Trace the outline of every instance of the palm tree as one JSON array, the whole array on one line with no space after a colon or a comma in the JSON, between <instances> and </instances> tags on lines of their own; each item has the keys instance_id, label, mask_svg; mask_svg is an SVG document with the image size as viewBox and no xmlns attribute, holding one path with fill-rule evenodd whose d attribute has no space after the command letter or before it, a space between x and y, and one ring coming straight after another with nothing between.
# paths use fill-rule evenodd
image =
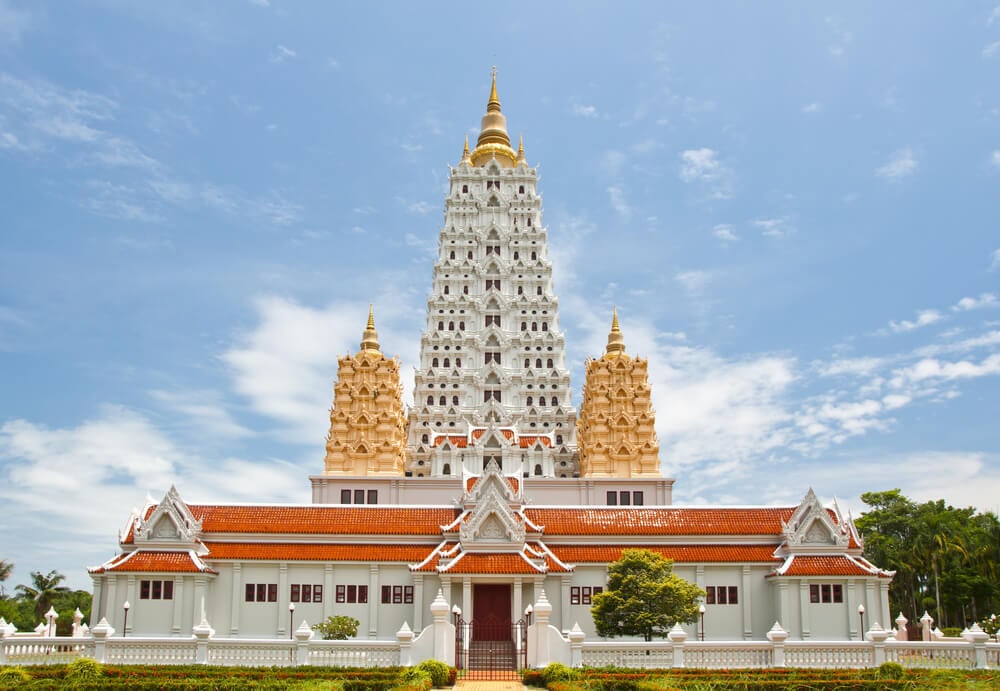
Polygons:
<instances>
[{"instance_id":1,"label":"palm tree","mask_svg":"<svg viewBox=\"0 0 1000 691\"><path fill-rule=\"evenodd\" d=\"M21 585L16 586L16 592L25 599L35 602L35 612L37 617L42 618L51 605L54 598L63 593L69 592L69 588L59 584L66 578L54 570L45 575L40 572L31 572L32 586Z\"/></svg>"},{"instance_id":2,"label":"palm tree","mask_svg":"<svg viewBox=\"0 0 1000 691\"><path fill-rule=\"evenodd\" d=\"M0 560L0 599L6 599L6 592L2 583L8 579L12 572L14 567L14 563L4 560Z\"/></svg>"}]
</instances>

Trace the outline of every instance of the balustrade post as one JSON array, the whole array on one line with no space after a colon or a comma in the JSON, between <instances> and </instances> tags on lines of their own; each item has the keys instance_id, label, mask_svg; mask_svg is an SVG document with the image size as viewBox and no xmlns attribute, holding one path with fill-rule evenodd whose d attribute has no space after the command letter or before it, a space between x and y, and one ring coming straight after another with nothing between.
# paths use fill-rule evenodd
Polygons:
<instances>
[{"instance_id":1,"label":"balustrade post","mask_svg":"<svg viewBox=\"0 0 1000 691\"><path fill-rule=\"evenodd\" d=\"M431 603L430 608L433 619L433 651L434 659L449 665L455 665L455 649L456 627L448 621L451 612L448 602L444 599L443 589L439 589L439 593Z\"/></svg>"},{"instance_id":2,"label":"balustrade post","mask_svg":"<svg viewBox=\"0 0 1000 691\"><path fill-rule=\"evenodd\" d=\"M772 628L767 632L766 636L772 645L772 667L781 668L785 666L785 653L784 644L790 634L781 627L780 623L776 621Z\"/></svg>"},{"instance_id":3,"label":"balustrade post","mask_svg":"<svg viewBox=\"0 0 1000 691\"><path fill-rule=\"evenodd\" d=\"M866 635L867 639L873 643L873 666L878 667L886 661L886 642L891 632L883 629L878 622L874 622Z\"/></svg>"},{"instance_id":4,"label":"balustrade post","mask_svg":"<svg viewBox=\"0 0 1000 691\"><path fill-rule=\"evenodd\" d=\"M532 630L536 655L534 666L541 668L547 666L551 661L549 625L553 605L548 600L544 588L538 593L538 598L533 607L535 621Z\"/></svg>"},{"instance_id":5,"label":"balustrade post","mask_svg":"<svg viewBox=\"0 0 1000 691\"><path fill-rule=\"evenodd\" d=\"M926 610L919 620L920 621L923 641L928 642L932 640L931 632L931 628L934 620L933 619Z\"/></svg>"},{"instance_id":6,"label":"balustrade post","mask_svg":"<svg viewBox=\"0 0 1000 691\"><path fill-rule=\"evenodd\" d=\"M962 632L962 637L967 641L974 646L975 654L975 665L977 669L987 669L986 644L990 637L976 622L972 626Z\"/></svg>"},{"instance_id":7,"label":"balustrade post","mask_svg":"<svg viewBox=\"0 0 1000 691\"><path fill-rule=\"evenodd\" d=\"M399 644L399 666L406 667L413 666L414 662L412 658L412 644L414 637L414 633L405 620L403 625L396 633L397 640Z\"/></svg>"},{"instance_id":8,"label":"balustrade post","mask_svg":"<svg viewBox=\"0 0 1000 691\"><path fill-rule=\"evenodd\" d=\"M204 606L204 600L202 600L202 618L200 623L193 627L192 631L196 640L196 664L208 664L208 642L215 632L208 622L206 616Z\"/></svg>"},{"instance_id":9,"label":"balustrade post","mask_svg":"<svg viewBox=\"0 0 1000 691\"><path fill-rule=\"evenodd\" d=\"M0 666L7 665L6 640L11 633L8 629L7 621L4 618L0 617Z\"/></svg>"},{"instance_id":10,"label":"balustrade post","mask_svg":"<svg viewBox=\"0 0 1000 691\"><path fill-rule=\"evenodd\" d=\"M571 667L582 667L582 648L585 636L577 621L569 632L568 636L570 641L571 657Z\"/></svg>"},{"instance_id":11,"label":"balustrade post","mask_svg":"<svg viewBox=\"0 0 1000 691\"><path fill-rule=\"evenodd\" d=\"M106 618L102 617L98 624L90 632L95 641L94 659L98 662L102 664L106 662L107 654L106 648L108 639L114 634L115 630L110 625Z\"/></svg>"},{"instance_id":12,"label":"balustrade post","mask_svg":"<svg viewBox=\"0 0 1000 691\"><path fill-rule=\"evenodd\" d=\"M904 641L908 640L908 632L907 628L908 620L901 611L895 621L897 628L895 640L900 641Z\"/></svg>"},{"instance_id":13,"label":"balustrade post","mask_svg":"<svg viewBox=\"0 0 1000 691\"><path fill-rule=\"evenodd\" d=\"M687 634L678 622L674 626L667 635L672 647L672 667L677 668L685 668L684 647L687 636Z\"/></svg>"},{"instance_id":14,"label":"balustrade post","mask_svg":"<svg viewBox=\"0 0 1000 691\"><path fill-rule=\"evenodd\" d=\"M304 618L300 625L294 632L294 636L296 643L296 666L309 666L308 654L309 642L313 637L314 632Z\"/></svg>"}]
</instances>

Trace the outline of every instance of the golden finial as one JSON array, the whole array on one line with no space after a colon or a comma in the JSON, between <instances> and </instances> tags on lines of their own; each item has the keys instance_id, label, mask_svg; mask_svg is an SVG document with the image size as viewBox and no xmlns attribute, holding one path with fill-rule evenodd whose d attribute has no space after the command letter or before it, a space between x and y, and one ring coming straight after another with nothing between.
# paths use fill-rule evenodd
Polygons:
<instances>
[{"instance_id":1,"label":"golden finial","mask_svg":"<svg viewBox=\"0 0 1000 691\"><path fill-rule=\"evenodd\" d=\"M470 152L468 140L468 136L466 135L461 163L467 163L471 164Z\"/></svg>"},{"instance_id":2,"label":"golden finial","mask_svg":"<svg viewBox=\"0 0 1000 691\"><path fill-rule=\"evenodd\" d=\"M495 111L499 112L501 105L498 96L496 85L496 79L497 71L496 66L492 66L492 81L490 97L489 98L487 110L490 111Z\"/></svg>"},{"instance_id":3,"label":"golden finial","mask_svg":"<svg viewBox=\"0 0 1000 691\"><path fill-rule=\"evenodd\" d=\"M378 338L373 315L373 306L370 305L368 320L361 343L361 351L368 351L379 352L379 347Z\"/></svg>"},{"instance_id":4,"label":"golden finial","mask_svg":"<svg viewBox=\"0 0 1000 691\"><path fill-rule=\"evenodd\" d=\"M502 167L510 168L516 166L516 154L512 148L506 125L506 119L502 112L496 84L496 67L492 71L491 90L486 113L481 120L481 131L477 141L477 145L470 155L472 165L481 166L495 157Z\"/></svg>"},{"instance_id":5,"label":"golden finial","mask_svg":"<svg viewBox=\"0 0 1000 691\"><path fill-rule=\"evenodd\" d=\"M525 163L526 161L523 142L523 134L521 134L519 138L519 146L516 159L518 163Z\"/></svg>"},{"instance_id":6,"label":"golden finial","mask_svg":"<svg viewBox=\"0 0 1000 691\"><path fill-rule=\"evenodd\" d=\"M616 305L613 310L613 317L611 329L608 338L606 350L606 356L624 354L625 350L625 346L618 319Z\"/></svg>"}]
</instances>

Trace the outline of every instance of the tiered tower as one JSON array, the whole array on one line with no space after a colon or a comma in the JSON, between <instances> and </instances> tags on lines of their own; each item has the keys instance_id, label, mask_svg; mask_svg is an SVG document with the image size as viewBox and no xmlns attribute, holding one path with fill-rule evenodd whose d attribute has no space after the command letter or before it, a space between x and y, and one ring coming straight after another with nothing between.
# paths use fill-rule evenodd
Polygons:
<instances>
[{"instance_id":1,"label":"tiered tower","mask_svg":"<svg viewBox=\"0 0 1000 691\"><path fill-rule=\"evenodd\" d=\"M605 354L599 359L588 359L578 428L580 473L581 477L660 477L659 445L655 431L655 420L650 398L650 388L648 382L648 360L627 355L615 309Z\"/></svg>"},{"instance_id":2,"label":"tiered tower","mask_svg":"<svg viewBox=\"0 0 1000 691\"><path fill-rule=\"evenodd\" d=\"M334 405L330 412L330 430L327 437L324 476L401 476L404 471L404 452L406 425L399 372L400 364L398 358L388 358L381 353L371 307L358 354L341 357L338 362L338 379L335 385Z\"/></svg>"},{"instance_id":3,"label":"tiered tower","mask_svg":"<svg viewBox=\"0 0 1000 691\"><path fill-rule=\"evenodd\" d=\"M576 477L575 411L570 405L570 377L564 361L564 338L558 327L557 300L553 294L551 265L547 259L547 233L541 222L541 199L537 191L537 170L527 165L522 139L516 153L512 148L497 92L495 69L490 94L476 148L470 152L467 139L460 164L452 170L428 306L427 327L421 339L420 362L415 375L414 405L409 417L406 470L412 476L460 476L464 471L480 474L489 460L496 461L504 474L521 476Z\"/></svg>"}]
</instances>

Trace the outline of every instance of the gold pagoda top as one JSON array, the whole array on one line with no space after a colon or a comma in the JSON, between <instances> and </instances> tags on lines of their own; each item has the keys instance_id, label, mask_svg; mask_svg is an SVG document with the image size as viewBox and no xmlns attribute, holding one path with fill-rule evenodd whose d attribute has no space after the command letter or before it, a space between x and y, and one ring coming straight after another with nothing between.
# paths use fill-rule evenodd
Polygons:
<instances>
[{"instance_id":1,"label":"gold pagoda top","mask_svg":"<svg viewBox=\"0 0 1000 691\"><path fill-rule=\"evenodd\" d=\"M380 352L380 347L378 341L378 336L375 327L373 312L373 306L370 305L368 320L360 346L362 351L370 351L376 353Z\"/></svg>"},{"instance_id":2,"label":"gold pagoda top","mask_svg":"<svg viewBox=\"0 0 1000 691\"><path fill-rule=\"evenodd\" d=\"M481 131L475 148L470 154L471 165L478 166L484 165L490 160L495 157L502 167L511 168L517 164L519 156L512 148L506 125L506 118L502 113L496 85L496 67L492 71L492 84L486 112L481 121ZM523 160L523 147L519 157ZM463 154L463 162L467 158Z\"/></svg>"},{"instance_id":3,"label":"gold pagoda top","mask_svg":"<svg viewBox=\"0 0 1000 691\"><path fill-rule=\"evenodd\" d=\"M611 329L607 342L605 357L617 356L625 354L625 346L623 336L619 324L616 306L613 310L613 319Z\"/></svg>"}]
</instances>

